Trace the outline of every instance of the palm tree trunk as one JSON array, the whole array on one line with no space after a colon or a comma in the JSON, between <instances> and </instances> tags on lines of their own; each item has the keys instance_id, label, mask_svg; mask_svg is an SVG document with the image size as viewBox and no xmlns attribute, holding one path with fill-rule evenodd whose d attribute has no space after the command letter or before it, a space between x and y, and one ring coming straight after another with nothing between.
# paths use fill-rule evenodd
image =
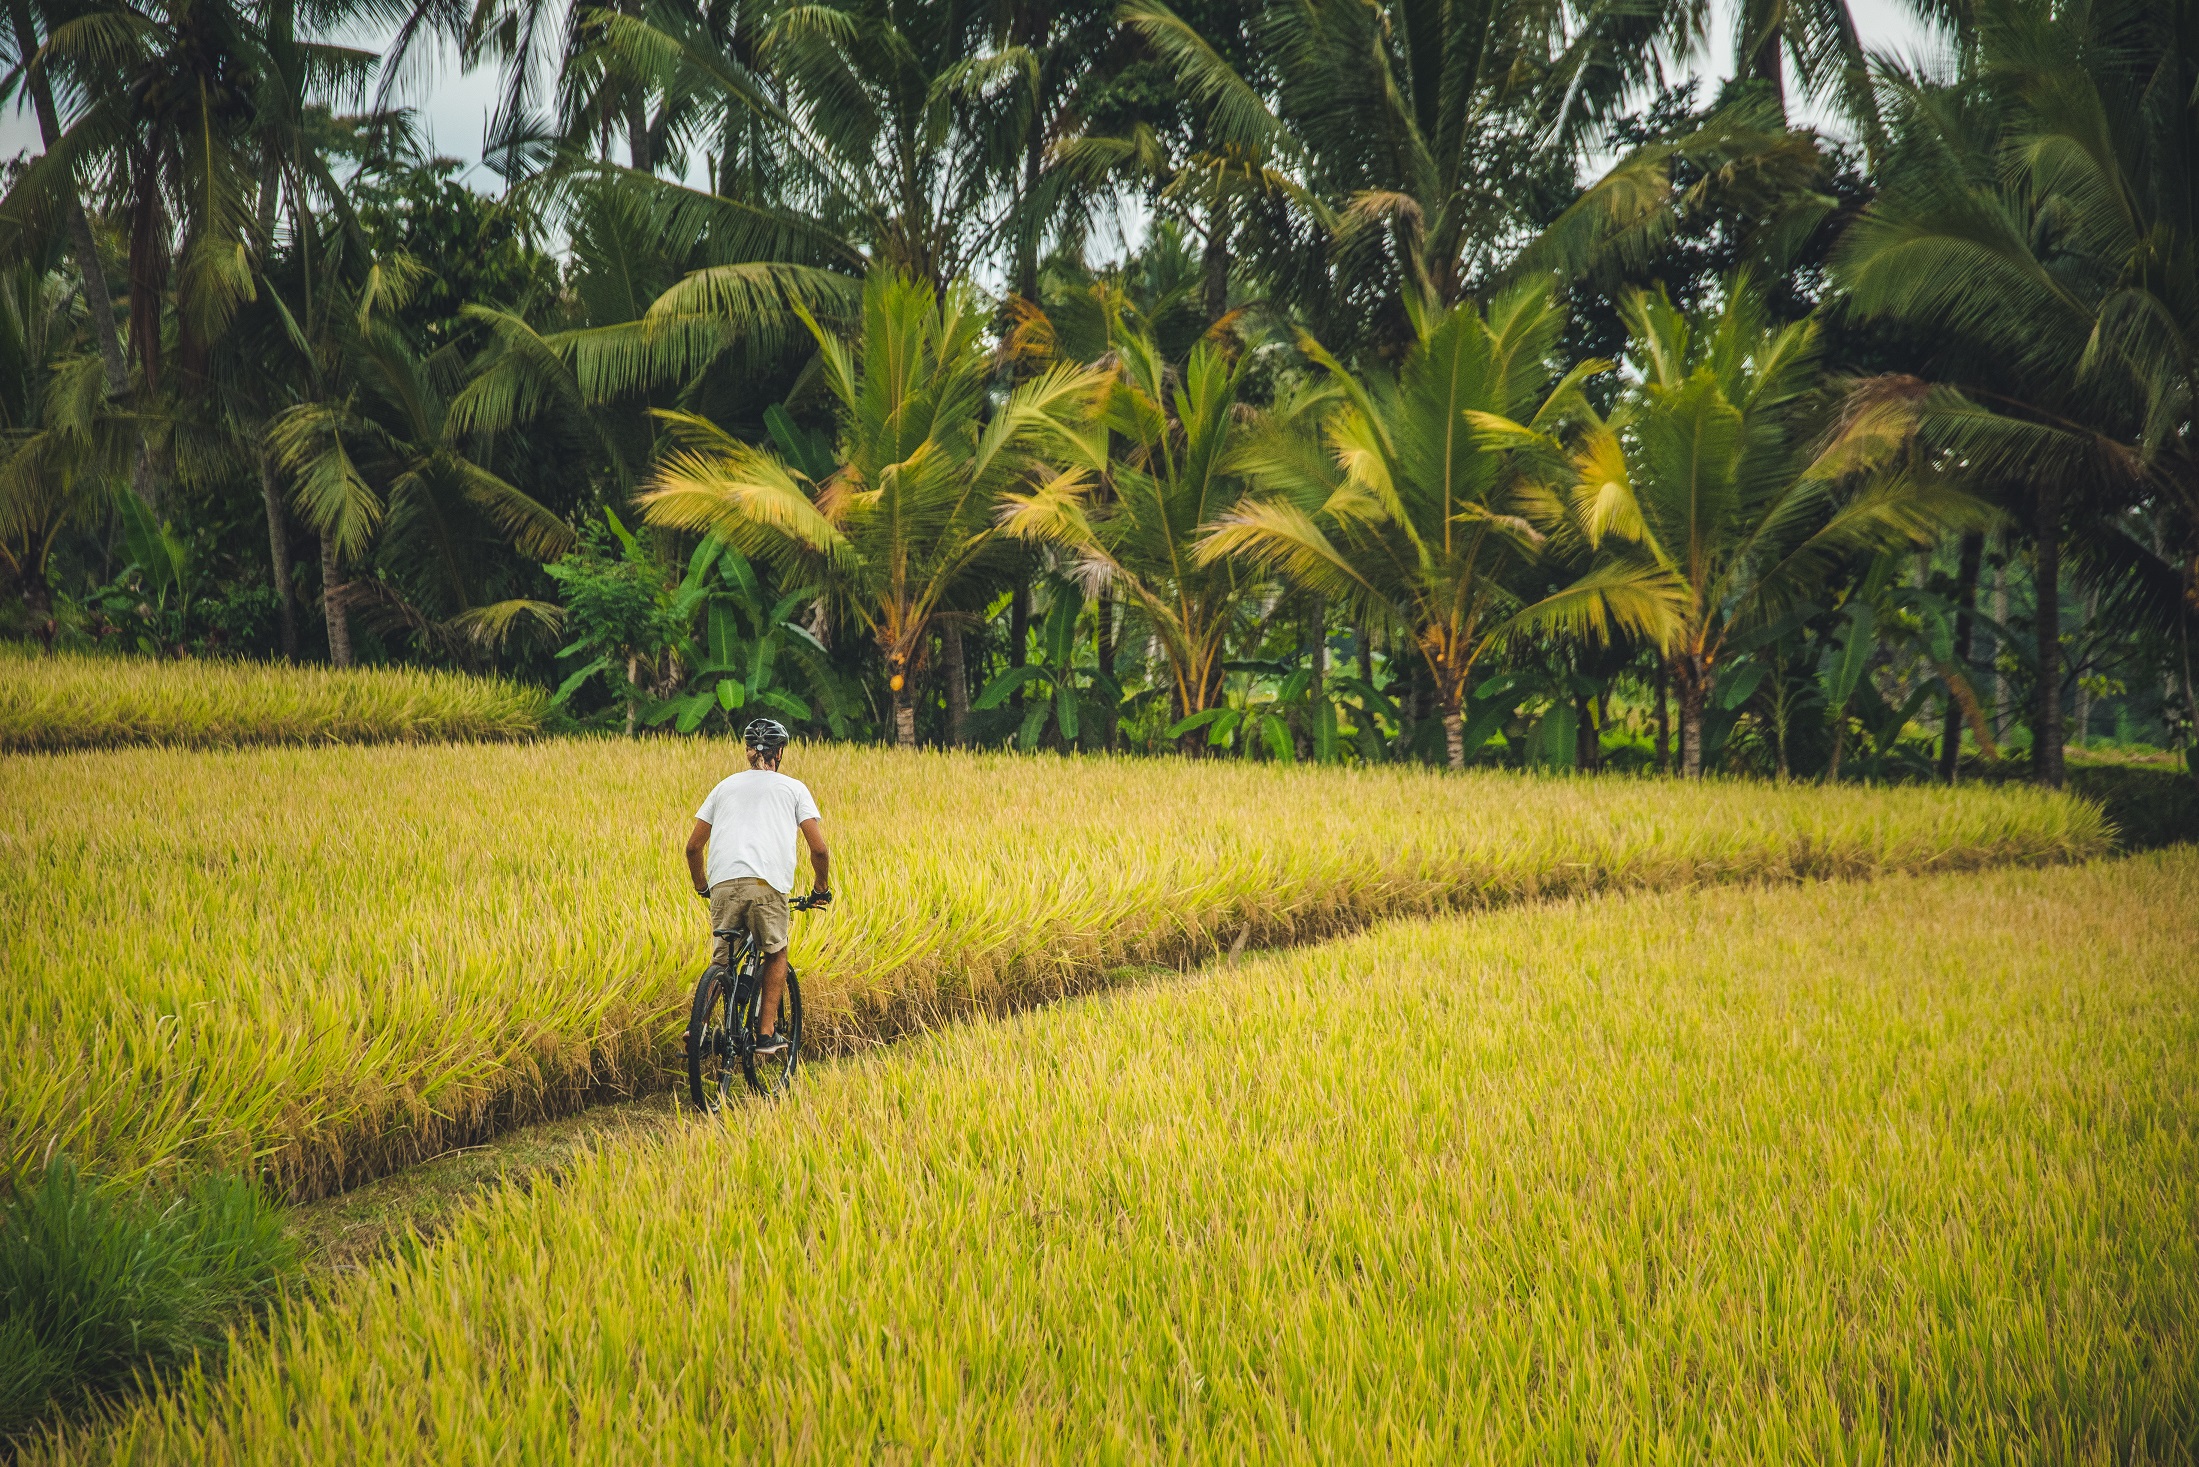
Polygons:
<instances>
[{"instance_id":1,"label":"palm tree trunk","mask_svg":"<svg viewBox=\"0 0 2199 1467\"><path fill-rule=\"evenodd\" d=\"M1309 632L1311 640L1310 655L1309 707L1315 726L1308 729L1308 736L1314 745L1313 753L1317 759L1334 757L1333 743L1325 752L1320 747L1318 726L1325 700L1327 657L1325 615L1325 598L1315 596Z\"/></svg>"},{"instance_id":2,"label":"palm tree trunk","mask_svg":"<svg viewBox=\"0 0 2199 1467\"><path fill-rule=\"evenodd\" d=\"M2060 788L2064 779L2063 743L2065 735L2061 698L2062 661L2060 645L2059 538L2062 496L2059 481L2050 475L2038 490L2034 572L2036 600L2035 637L2037 652L2037 682L2033 728L2033 778L2049 788Z\"/></svg>"},{"instance_id":3,"label":"palm tree trunk","mask_svg":"<svg viewBox=\"0 0 2199 1467\"><path fill-rule=\"evenodd\" d=\"M1667 661L1660 655L1656 668L1654 693L1655 699L1656 737L1655 748L1657 766L1660 774L1668 775L1672 772L1669 667Z\"/></svg>"},{"instance_id":4,"label":"palm tree trunk","mask_svg":"<svg viewBox=\"0 0 2199 1467\"><path fill-rule=\"evenodd\" d=\"M1704 712L1708 691L1706 672L1692 654L1684 654L1674 665L1680 709L1680 760L1682 776L1690 780L1700 779L1702 773L1702 741Z\"/></svg>"},{"instance_id":5,"label":"palm tree trunk","mask_svg":"<svg viewBox=\"0 0 2199 1467\"><path fill-rule=\"evenodd\" d=\"M83 281L87 311L98 347L110 397L121 397L128 389L128 374L112 297L87 215L78 199L72 194L65 206L72 246Z\"/></svg>"},{"instance_id":6,"label":"palm tree trunk","mask_svg":"<svg viewBox=\"0 0 2199 1467\"><path fill-rule=\"evenodd\" d=\"M1203 307L1209 324L1219 320L1227 311L1229 276L1232 261L1230 246L1232 227L1229 200L1218 200L1211 216L1202 264Z\"/></svg>"},{"instance_id":7,"label":"palm tree trunk","mask_svg":"<svg viewBox=\"0 0 2199 1467\"><path fill-rule=\"evenodd\" d=\"M2006 626L2008 611L2008 565L2005 557L1996 570L1992 607L1992 617L1997 629L1991 634L1994 668L1992 683L1993 699L1990 721L1996 741L2006 736L2008 725L2006 712L2009 696L2008 680L2000 665L2002 638L1998 628Z\"/></svg>"},{"instance_id":8,"label":"palm tree trunk","mask_svg":"<svg viewBox=\"0 0 2199 1467\"><path fill-rule=\"evenodd\" d=\"M948 719L948 743L958 748L966 742L969 707L969 688L962 631L958 622L951 618L943 618L939 629Z\"/></svg>"},{"instance_id":9,"label":"palm tree trunk","mask_svg":"<svg viewBox=\"0 0 2199 1467\"><path fill-rule=\"evenodd\" d=\"M1011 591L1008 664L1011 669L1024 667L1027 662L1030 613L1030 590L1027 576L1020 574ZM1011 695L1011 707L1020 713L1025 703L1024 689L1019 685Z\"/></svg>"},{"instance_id":10,"label":"palm tree trunk","mask_svg":"<svg viewBox=\"0 0 2199 1467\"><path fill-rule=\"evenodd\" d=\"M1442 721L1445 732L1448 768L1461 771L1465 766L1464 721L1462 711L1456 707L1447 707L1442 714Z\"/></svg>"},{"instance_id":11,"label":"palm tree trunk","mask_svg":"<svg viewBox=\"0 0 2199 1467\"><path fill-rule=\"evenodd\" d=\"M1768 82L1778 104L1782 120L1787 114L1782 51L1783 27L1776 18L1777 13L1765 4L1757 3L1744 6L1741 19L1745 37L1756 42L1747 63L1751 79Z\"/></svg>"},{"instance_id":12,"label":"palm tree trunk","mask_svg":"<svg viewBox=\"0 0 2199 1467\"><path fill-rule=\"evenodd\" d=\"M297 656L297 630L289 553L287 521L281 497L276 486L272 462L268 452L258 454L260 478L269 536L271 572L277 599L283 659L294 662Z\"/></svg>"},{"instance_id":13,"label":"palm tree trunk","mask_svg":"<svg viewBox=\"0 0 2199 1467\"><path fill-rule=\"evenodd\" d=\"M1962 673L1973 657L1974 611L1983 551L1983 534L1974 531L1965 534L1961 542L1956 595L1958 609L1955 623L1953 652L1954 670ZM1960 702L1950 687L1944 711L1938 773L1943 782L1953 784L1956 780L1962 731L1962 711Z\"/></svg>"},{"instance_id":14,"label":"palm tree trunk","mask_svg":"<svg viewBox=\"0 0 2199 1467\"><path fill-rule=\"evenodd\" d=\"M13 570L18 584L18 592L25 607L28 629L46 649L51 650L55 639L56 626L52 611L52 594L45 575L41 557L35 554L35 545L26 547L24 558L18 562L10 555L2 564Z\"/></svg>"},{"instance_id":15,"label":"palm tree trunk","mask_svg":"<svg viewBox=\"0 0 2199 1467\"><path fill-rule=\"evenodd\" d=\"M1111 589L1102 587L1097 606L1098 621L1096 654L1099 672L1110 681L1114 678L1116 659L1116 603ZM1111 703L1104 717L1100 747L1111 752L1114 747L1116 730L1116 709Z\"/></svg>"},{"instance_id":16,"label":"palm tree trunk","mask_svg":"<svg viewBox=\"0 0 2199 1467\"><path fill-rule=\"evenodd\" d=\"M913 692L905 676L900 688L892 691L892 704L896 741L901 748L912 749L916 747L916 722Z\"/></svg>"},{"instance_id":17,"label":"palm tree trunk","mask_svg":"<svg viewBox=\"0 0 2199 1467\"><path fill-rule=\"evenodd\" d=\"M1418 748L1419 729L1428 717L1434 700L1432 692L1433 682L1424 657L1415 655L1408 659L1408 684L1404 701L1406 721L1401 737L1405 749L1410 752Z\"/></svg>"},{"instance_id":18,"label":"palm tree trunk","mask_svg":"<svg viewBox=\"0 0 2199 1467\"><path fill-rule=\"evenodd\" d=\"M1015 276L1011 289L1016 296L1035 304L1038 297L1038 232L1026 226L1015 242ZM1046 147L1046 130L1034 120L1026 140L1021 193L1018 200L1019 206L1027 207L1036 190L1043 166Z\"/></svg>"},{"instance_id":19,"label":"palm tree trunk","mask_svg":"<svg viewBox=\"0 0 2199 1467\"><path fill-rule=\"evenodd\" d=\"M326 622L331 664L338 667L353 666L353 652L344 600L344 588L339 578L340 572L336 543L332 535L324 533L321 538L321 564L323 588L323 609Z\"/></svg>"},{"instance_id":20,"label":"palm tree trunk","mask_svg":"<svg viewBox=\"0 0 2199 1467\"><path fill-rule=\"evenodd\" d=\"M83 283L87 308L110 396L120 397L128 387L127 368L109 287L79 191L72 187L64 206L71 245ZM43 67L28 79L44 149L50 153L60 141L61 130L47 72ZM10 13L21 63L27 64L40 48L26 0L11 0Z\"/></svg>"},{"instance_id":21,"label":"palm tree trunk","mask_svg":"<svg viewBox=\"0 0 2199 1467\"><path fill-rule=\"evenodd\" d=\"M2071 669L2076 675L2073 716L2071 722L2071 742L2082 749L2088 741L2092 710L2092 695L2084 674L2085 663L2079 662ZM2079 629L2078 643L2081 648L2084 643L2083 633L2097 617L2098 597L2097 589L2086 594Z\"/></svg>"},{"instance_id":22,"label":"palm tree trunk","mask_svg":"<svg viewBox=\"0 0 2199 1467\"><path fill-rule=\"evenodd\" d=\"M1778 781L1784 785L1791 777L1789 753L1790 705L1784 677L1775 673L1775 693L1774 700L1776 767Z\"/></svg>"},{"instance_id":23,"label":"palm tree trunk","mask_svg":"<svg viewBox=\"0 0 2199 1467\"><path fill-rule=\"evenodd\" d=\"M2195 684L2190 632L2194 616L2199 614L2199 557L2195 557L2187 563L2184 600L2179 621L2179 636L2182 658L2182 689L2194 742L2186 748L2186 764L2195 784L2199 784L2199 684Z\"/></svg>"}]
</instances>

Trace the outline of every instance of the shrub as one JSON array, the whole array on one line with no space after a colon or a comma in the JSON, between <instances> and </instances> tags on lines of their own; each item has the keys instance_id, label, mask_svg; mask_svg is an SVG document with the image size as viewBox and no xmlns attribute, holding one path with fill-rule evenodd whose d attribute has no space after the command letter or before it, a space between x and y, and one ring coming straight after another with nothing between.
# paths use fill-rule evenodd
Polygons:
<instances>
[{"instance_id":1,"label":"shrub","mask_svg":"<svg viewBox=\"0 0 2199 1467\"><path fill-rule=\"evenodd\" d=\"M201 1178L177 1199L101 1189L62 1157L0 1207L0 1440L16 1435L55 1411L112 1393L142 1372L163 1372L198 1356L219 1353L234 1322L273 1297L293 1266L293 1252L274 1206L248 1181L218 1174Z\"/></svg>"}]
</instances>

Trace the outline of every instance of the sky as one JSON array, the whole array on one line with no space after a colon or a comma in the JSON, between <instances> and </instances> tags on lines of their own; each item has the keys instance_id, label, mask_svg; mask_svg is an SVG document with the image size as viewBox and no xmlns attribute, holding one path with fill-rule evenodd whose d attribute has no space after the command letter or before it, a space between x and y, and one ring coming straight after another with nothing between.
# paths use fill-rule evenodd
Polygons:
<instances>
[{"instance_id":1,"label":"sky","mask_svg":"<svg viewBox=\"0 0 2199 1467\"><path fill-rule=\"evenodd\" d=\"M415 108L433 153L458 159L466 165L463 180L485 192L499 192L502 180L478 162L497 94L497 77L486 68L466 75L447 51L438 55L422 55L398 88L395 101ZM1849 0L1864 46L1908 56L1934 50L1931 39L1900 0ZM1713 36L1719 40L1712 54L1695 64L1698 75L1719 79L1732 73L1730 34L1733 0L1713 0ZM40 150L37 123L27 108L0 115L0 160ZM1795 120L1839 132L1827 113L1805 102L1795 107ZM381 48L388 40L387 34L350 37L353 44Z\"/></svg>"}]
</instances>

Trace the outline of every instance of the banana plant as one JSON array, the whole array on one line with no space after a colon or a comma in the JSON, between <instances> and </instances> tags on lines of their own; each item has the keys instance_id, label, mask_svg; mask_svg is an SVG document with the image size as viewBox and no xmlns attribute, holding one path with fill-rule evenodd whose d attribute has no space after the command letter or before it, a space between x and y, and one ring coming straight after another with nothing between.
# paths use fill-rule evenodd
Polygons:
<instances>
[{"instance_id":1,"label":"banana plant","mask_svg":"<svg viewBox=\"0 0 2199 1467\"><path fill-rule=\"evenodd\" d=\"M729 729L738 721L733 715L783 714L803 722L820 721L819 709L784 685L779 675L781 654L799 664L825 721L835 737L846 737L846 713L824 647L808 629L791 620L798 607L816 598L816 588L803 586L769 599L748 560L736 548L708 537L693 551L686 576L672 594L670 610L674 624L692 628L700 619L702 638L682 637L676 648L681 663L692 669L681 692L653 703L643 720L654 727L670 721L680 733L693 733L715 712L723 715Z\"/></svg>"},{"instance_id":2,"label":"banana plant","mask_svg":"<svg viewBox=\"0 0 2199 1467\"><path fill-rule=\"evenodd\" d=\"M1819 677L1833 734L1832 754L1825 778L1839 779L1851 722L1860 724L1868 739L1869 773L1880 773L1894 756L1896 742L1936 688L1960 707L1982 749L1997 758L1997 747L1955 647L1956 606L1947 598L1926 589L1894 584L1895 557L1879 555L1859 588L1840 609L1843 625L1839 647L1827 660ZM1867 671L1882 650L1911 649L1933 669L1934 678L1919 681L1899 707L1888 703L1870 682Z\"/></svg>"},{"instance_id":3,"label":"banana plant","mask_svg":"<svg viewBox=\"0 0 2199 1467\"><path fill-rule=\"evenodd\" d=\"M1303 656L1237 660L1222 664L1224 672L1251 676L1239 706L1205 710L1218 716L1201 722L1198 714L1181 721L1166 736L1177 737L1202 727L1209 729L1209 743L1219 748L1242 732L1247 750L1264 746L1272 756L1288 761L1297 757L1295 732L1304 734L1306 746L1317 763L1335 763L1341 756L1346 715L1356 715L1363 721L1369 694L1384 705L1388 702L1352 678L1324 677L1317 692L1311 669ZM1361 707L1345 700L1343 693L1360 699Z\"/></svg>"},{"instance_id":4,"label":"banana plant","mask_svg":"<svg viewBox=\"0 0 2199 1467\"><path fill-rule=\"evenodd\" d=\"M1306 703L1312 674L1302 667L1277 682L1257 675L1270 664L1225 663L1223 671L1247 678L1236 699L1185 717L1166 731L1166 737L1173 739L1204 729L1209 747L1226 751L1234 746L1247 757L1260 748L1279 762L1294 762L1298 755L1289 714Z\"/></svg>"},{"instance_id":5,"label":"banana plant","mask_svg":"<svg viewBox=\"0 0 2199 1467\"><path fill-rule=\"evenodd\" d=\"M998 709L1020 689L1028 694L1025 714L1015 734L1016 746L1027 752L1039 747L1050 725L1064 747L1077 745L1086 729L1104 730L1106 716L1121 706L1124 692L1117 681L1094 665L1079 663L1077 627L1085 600L1079 588L1064 579L1051 584L1051 603L1041 625L1039 658L1018 667L1012 667L987 682L971 705L973 712Z\"/></svg>"},{"instance_id":6,"label":"banana plant","mask_svg":"<svg viewBox=\"0 0 2199 1467\"><path fill-rule=\"evenodd\" d=\"M1391 756L1390 740L1403 725L1402 711L1388 692L1354 675L1331 676L1327 683L1337 711L1350 714L1351 741L1363 762L1378 763Z\"/></svg>"}]
</instances>

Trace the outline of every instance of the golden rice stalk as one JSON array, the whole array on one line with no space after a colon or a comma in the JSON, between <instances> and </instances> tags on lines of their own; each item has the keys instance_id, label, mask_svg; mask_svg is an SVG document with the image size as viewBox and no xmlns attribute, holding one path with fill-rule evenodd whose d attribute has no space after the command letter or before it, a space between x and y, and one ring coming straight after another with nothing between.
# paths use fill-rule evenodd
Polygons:
<instances>
[{"instance_id":1,"label":"golden rice stalk","mask_svg":"<svg viewBox=\"0 0 2199 1467\"><path fill-rule=\"evenodd\" d=\"M34 1463L951 1462L2188 1462L2199 1373L2199 856L2190 851L2068 870L1632 895L1383 928L1357 939L986 1025L818 1071L787 1100L604 1149L550 1187L504 1190L442 1238L297 1306L234 1354L225 1381L191 1380L108 1426L28 1454Z\"/></svg>"},{"instance_id":2,"label":"golden rice stalk","mask_svg":"<svg viewBox=\"0 0 2199 1467\"><path fill-rule=\"evenodd\" d=\"M299 1199L387 1172L516 1122L663 1085L676 1058L708 928L679 854L696 805L739 758L739 746L709 741L554 740L523 745L185 751L144 750L0 760L0 942L11 992L0 1012L0 1175L28 1171L57 1146L108 1175L143 1176L205 1166L257 1169ZM1306 943L1399 915L1464 910L1609 889L1774 882L2083 858L2104 849L2107 833L2095 806L2031 790L1841 789L1261 766L1236 763L928 754L797 746L788 765L819 797L836 853L837 908L795 924L811 1053L849 1053L979 1012L998 1014L1099 986L1126 965L1191 965L1231 946Z\"/></svg>"},{"instance_id":3,"label":"golden rice stalk","mask_svg":"<svg viewBox=\"0 0 2199 1467\"><path fill-rule=\"evenodd\" d=\"M201 660L185 662L66 654L32 657L0 648L0 754L153 744L196 747L237 747L246 745L510 740L538 734L550 712L546 694L506 680L408 668L318 668Z\"/></svg>"}]
</instances>

